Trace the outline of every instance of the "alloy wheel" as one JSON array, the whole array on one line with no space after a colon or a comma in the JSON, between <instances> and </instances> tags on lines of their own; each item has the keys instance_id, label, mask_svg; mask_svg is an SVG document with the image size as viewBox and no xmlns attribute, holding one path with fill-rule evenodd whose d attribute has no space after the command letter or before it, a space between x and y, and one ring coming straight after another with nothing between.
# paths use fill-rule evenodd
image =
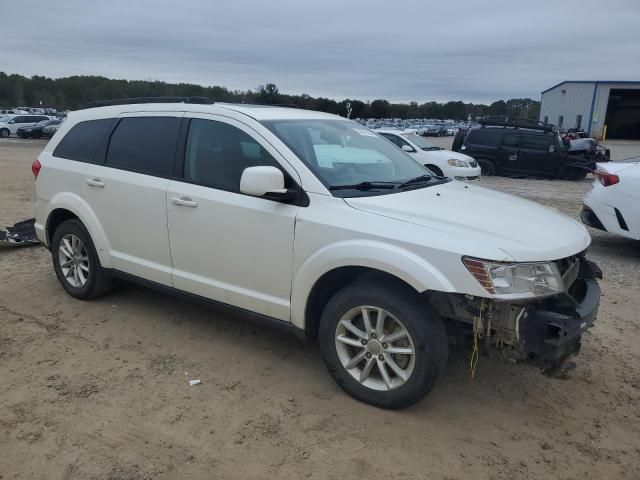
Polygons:
<instances>
[{"instance_id":1,"label":"alloy wheel","mask_svg":"<svg viewBox=\"0 0 640 480\"><path fill-rule=\"evenodd\" d=\"M85 286L89 277L89 259L84 245L80 239L74 234L67 234L62 237L59 247L58 259L61 270L66 281L72 286L77 288L81 288Z\"/></svg>"},{"instance_id":2,"label":"alloy wheel","mask_svg":"<svg viewBox=\"0 0 640 480\"><path fill-rule=\"evenodd\" d=\"M338 323L335 332L335 345L338 356L343 366L356 381L368 388L380 391L393 390L405 384L410 378L415 366L415 349L413 339L404 324L389 312L379 307L364 305L352 309L345 313Z\"/></svg>"}]
</instances>

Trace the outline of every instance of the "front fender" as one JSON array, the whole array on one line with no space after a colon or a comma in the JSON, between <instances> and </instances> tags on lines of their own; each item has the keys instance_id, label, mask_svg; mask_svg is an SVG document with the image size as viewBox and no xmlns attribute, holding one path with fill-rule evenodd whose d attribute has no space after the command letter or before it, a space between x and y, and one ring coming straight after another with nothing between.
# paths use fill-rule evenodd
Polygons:
<instances>
[{"instance_id":1,"label":"front fender","mask_svg":"<svg viewBox=\"0 0 640 480\"><path fill-rule=\"evenodd\" d=\"M111 249L108 239L94 212L86 201L79 195L69 192L62 192L54 195L52 199L48 202L46 216L46 235L49 239L49 221L54 210L60 209L64 209L69 211L79 218L89 233L97 252L102 267L107 268L111 268L112 264L110 255Z\"/></svg>"},{"instance_id":2,"label":"front fender","mask_svg":"<svg viewBox=\"0 0 640 480\"><path fill-rule=\"evenodd\" d=\"M402 280L413 287L417 291L434 290L446 292L455 292L454 287L445 275L423 258L403 248L381 242L365 240L353 240L340 242L323 247L308 258L295 272L293 284L291 304L292 312L291 316L293 324L304 329L305 325L305 313L310 292L317 281L325 274L337 268L354 266L371 268L390 274Z\"/></svg>"}]
</instances>

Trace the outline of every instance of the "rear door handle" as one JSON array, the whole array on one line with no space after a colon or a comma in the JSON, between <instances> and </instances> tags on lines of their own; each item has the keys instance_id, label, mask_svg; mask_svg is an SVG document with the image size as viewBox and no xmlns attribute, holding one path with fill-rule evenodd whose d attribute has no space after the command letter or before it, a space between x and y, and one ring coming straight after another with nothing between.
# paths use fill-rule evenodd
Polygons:
<instances>
[{"instance_id":1,"label":"rear door handle","mask_svg":"<svg viewBox=\"0 0 640 480\"><path fill-rule=\"evenodd\" d=\"M196 207L198 206L197 202L190 198L191 197L182 196L180 197L172 197L171 199L172 203L179 206Z\"/></svg>"},{"instance_id":2,"label":"rear door handle","mask_svg":"<svg viewBox=\"0 0 640 480\"><path fill-rule=\"evenodd\" d=\"M100 188L105 186L105 184L101 179L97 178L87 178L86 181L87 184L94 187L100 187Z\"/></svg>"}]
</instances>

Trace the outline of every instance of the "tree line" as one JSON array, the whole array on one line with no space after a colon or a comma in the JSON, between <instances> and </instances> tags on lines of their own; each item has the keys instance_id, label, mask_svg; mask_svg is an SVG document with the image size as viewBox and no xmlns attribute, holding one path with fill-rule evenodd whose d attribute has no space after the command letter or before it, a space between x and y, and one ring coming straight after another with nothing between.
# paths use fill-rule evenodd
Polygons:
<instances>
[{"instance_id":1,"label":"tree line","mask_svg":"<svg viewBox=\"0 0 640 480\"><path fill-rule=\"evenodd\" d=\"M220 102L284 105L326 112L346 116L348 103L351 108L351 118L424 118L466 120L469 116L476 118L487 116L506 116L535 119L539 118L540 102L527 98L494 101L491 105L468 103L458 101L417 103L392 103L382 98L367 102L356 99L345 99L341 101L320 97L312 97L306 94L293 95L281 93L276 85L272 83L261 85L254 90L232 90L219 86L206 86L184 83L173 84L160 81L127 80L111 79L100 76L73 76L54 79L37 75L30 77L0 72L0 107L9 108L20 106L39 106L56 108L60 110L71 110L80 108L91 101L133 97L172 96L204 96Z\"/></svg>"}]
</instances>

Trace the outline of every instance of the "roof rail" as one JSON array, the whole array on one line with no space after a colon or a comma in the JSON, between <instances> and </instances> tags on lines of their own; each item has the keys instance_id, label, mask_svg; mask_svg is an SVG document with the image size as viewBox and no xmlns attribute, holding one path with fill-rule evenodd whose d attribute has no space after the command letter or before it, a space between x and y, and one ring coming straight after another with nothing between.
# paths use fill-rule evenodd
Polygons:
<instances>
[{"instance_id":1,"label":"roof rail","mask_svg":"<svg viewBox=\"0 0 640 480\"><path fill-rule=\"evenodd\" d=\"M489 117L478 120L478 122L482 127L491 126L496 126L528 129L544 131L545 132L557 132L557 129L554 125L534 120L514 118L504 117Z\"/></svg>"},{"instance_id":2,"label":"roof rail","mask_svg":"<svg viewBox=\"0 0 640 480\"><path fill-rule=\"evenodd\" d=\"M167 96L161 97L138 97L91 101L85 105L82 109L109 106L133 104L166 103L204 104L214 104L213 100L207 97L201 96L177 96L175 97Z\"/></svg>"}]
</instances>

